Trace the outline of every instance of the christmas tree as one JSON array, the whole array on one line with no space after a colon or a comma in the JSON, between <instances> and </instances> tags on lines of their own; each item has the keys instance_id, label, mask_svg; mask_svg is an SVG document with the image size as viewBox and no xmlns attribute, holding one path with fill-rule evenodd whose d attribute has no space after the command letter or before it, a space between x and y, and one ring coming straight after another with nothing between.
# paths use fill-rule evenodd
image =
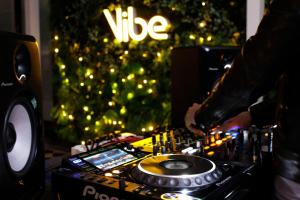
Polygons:
<instances>
[{"instance_id":1,"label":"christmas tree","mask_svg":"<svg viewBox=\"0 0 300 200\"><path fill-rule=\"evenodd\" d=\"M208 45L240 45L244 40L244 19L243 12L244 4L236 1L214 0L207 1L189 0L162 0L158 1L150 0L113 1L79 0L65 1L55 0L51 2L51 15L52 47L54 63L54 106L52 112L52 116L57 125L56 131L58 136L63 140L76 143L83 139L94 137L114 131L127 131L137 133L152 131L156 128L170 124L171 107L170 102L170 70L171 66L170 55L173 48L185 46ZM108 9L110 13L115 14L115 8L121 8L126 11L128 6L137 7L137 15L145 19L155 15L161 15L168 19L170 23L168 30L168 40L155 40L149 36L140 42L131 39L127 42L118 41L111 30L103 13L103 9Z\"/></svg>"}]
</instances>

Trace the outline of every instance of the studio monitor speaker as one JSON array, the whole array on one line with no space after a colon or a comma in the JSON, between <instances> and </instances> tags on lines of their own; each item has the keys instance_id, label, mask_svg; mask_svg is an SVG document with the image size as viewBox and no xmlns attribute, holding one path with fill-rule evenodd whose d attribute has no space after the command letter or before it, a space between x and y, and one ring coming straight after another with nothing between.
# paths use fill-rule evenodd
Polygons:
<instances>
[{"instance_id":1,"label":"studio monitor speaker","mask_svg":"<svg viewBox=\"0 0 300 200\"><path fill-rule=\"evenodd\" d=\"M42 96L41 83L41 71L38 46L34 37L27 35L5 32L0 32L0 186L1 196L5 196L9 199L39 199L44 191L44 160L43 137L42 103L41 100Z\"/></svg>"},{"instance_id":2,"label":"studio monitor speaker","mask_svg":"<svg viewBox=\"0 0 300 200\"><path fill-rule=\"evenodd\" d=\"M210 91L214 87L221 77L230 66L234 58L240 49L240 47L230 46L198 46L196 47L182 47L174 48L171 53L171 119L172 127L177 128L181 128L185 126L184 121L184 117L187 110L194 102L200 103L208 96Z\"/></svg>"}]
</instances>

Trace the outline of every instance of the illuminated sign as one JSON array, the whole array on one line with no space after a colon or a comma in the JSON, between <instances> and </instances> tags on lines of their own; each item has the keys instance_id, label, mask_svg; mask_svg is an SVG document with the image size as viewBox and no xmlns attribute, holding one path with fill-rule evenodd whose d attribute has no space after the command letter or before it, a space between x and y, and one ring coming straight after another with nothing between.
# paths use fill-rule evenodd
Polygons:
<instances>
[{"instance_id":1,"label":"illuminated sign","mask_svg":"<svg viewBox=\"0 0 300 200\"><path fill-rule=\"evenodd\" d=\"M109 24L111 29L117 40L121 42L128 42L130 38L137 41L141 41L149 34L150 37L157 40L164 40L168 38L168 34L166 33L169 23L167 19L161 16L157 15L152 17L148 22L144 19L136 16L136 11L134 7L128 7L127 12L123 12L121 8L116 8L116 15L114 20L114 18L108 9L104 9L104 14ZM140 26L140 29L137 27Z\"/></svg>"}]
</instances>

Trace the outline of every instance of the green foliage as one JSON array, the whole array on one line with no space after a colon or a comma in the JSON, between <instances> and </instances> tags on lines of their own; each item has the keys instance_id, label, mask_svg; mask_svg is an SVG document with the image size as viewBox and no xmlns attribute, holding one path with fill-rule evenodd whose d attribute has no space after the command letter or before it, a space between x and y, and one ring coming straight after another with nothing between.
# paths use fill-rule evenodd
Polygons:
<instances>
[{"instance_id":1,"label":"green foliage","mask_svg":"<svg viewBox=\"0 0 300 200\"><path fill-rule=\"evenodd\" d=\"M51 27L53 39L52 44L54 63L54 72L55 104L52 112L52 116L58 127L57 134L63 140L74 142L112 131L118 130L134 132L141 132L142 129L147 131L157 127L169 125L171 111L170 98L170 71L171 65L170 56L172 49L179 46L212 45L239 45L244 39L244 33L230 13L234 13L241 4L235 1L216 0L212 1L184 0L143 0L119 1L79 0L66 1L52 0ZM146 19L157 14L165 16L171 23L168 40L153 40L149 36L142 41L138 42L131 40L127 43L120 43L115 40L102 11L108 7L114 14L114 8L120 6L124 10L129 6L137 7L137 15Z\"/></svg>"}]
</instances>

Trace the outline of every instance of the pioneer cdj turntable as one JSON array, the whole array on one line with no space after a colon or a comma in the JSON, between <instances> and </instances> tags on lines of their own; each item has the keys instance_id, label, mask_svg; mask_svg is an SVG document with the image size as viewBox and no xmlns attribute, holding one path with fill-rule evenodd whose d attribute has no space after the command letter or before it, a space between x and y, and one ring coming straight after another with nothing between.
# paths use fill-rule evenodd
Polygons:
<instances>
[{"instance_id":1,"label":"pioneer cdj turntable","mask_svg":"<svg viewBox=\"0 0 300 200\"><path fill-rule=\"evenodd\" d=\"M242 156L228 156L231 151L242 154L250 151L245 151L243 144L238 147L239 141L235 138L228 139L228 134L217 138L223 140L223 144L217 147L214 145L210 145L210 151L214 150L215 154L213 156L197 149L197 141L191 142L188 147L184 144L180 146L170 148L171 142L176 143L176 136L170 139L168 135L164 136L159 135L154 139L150 137L150 140L154 148L156 144L163 144L168 150L159 151L155 153L144 151L145 144L149 142L149 138L134 144L122 143L107 147L102 147L64 159L61 166L52 172L52 177L53 193L56 199L62 200L68 199L130 200L147 199L152 200L156 199L173 200L177 199L181 200L220 199L250 199L253 192L254 182L256 178L257 164L251 161L247 162ZM204 146L200 149L204 150ZM216 156L220 154L223 156Z\"/></svg>"}]
</instances>

